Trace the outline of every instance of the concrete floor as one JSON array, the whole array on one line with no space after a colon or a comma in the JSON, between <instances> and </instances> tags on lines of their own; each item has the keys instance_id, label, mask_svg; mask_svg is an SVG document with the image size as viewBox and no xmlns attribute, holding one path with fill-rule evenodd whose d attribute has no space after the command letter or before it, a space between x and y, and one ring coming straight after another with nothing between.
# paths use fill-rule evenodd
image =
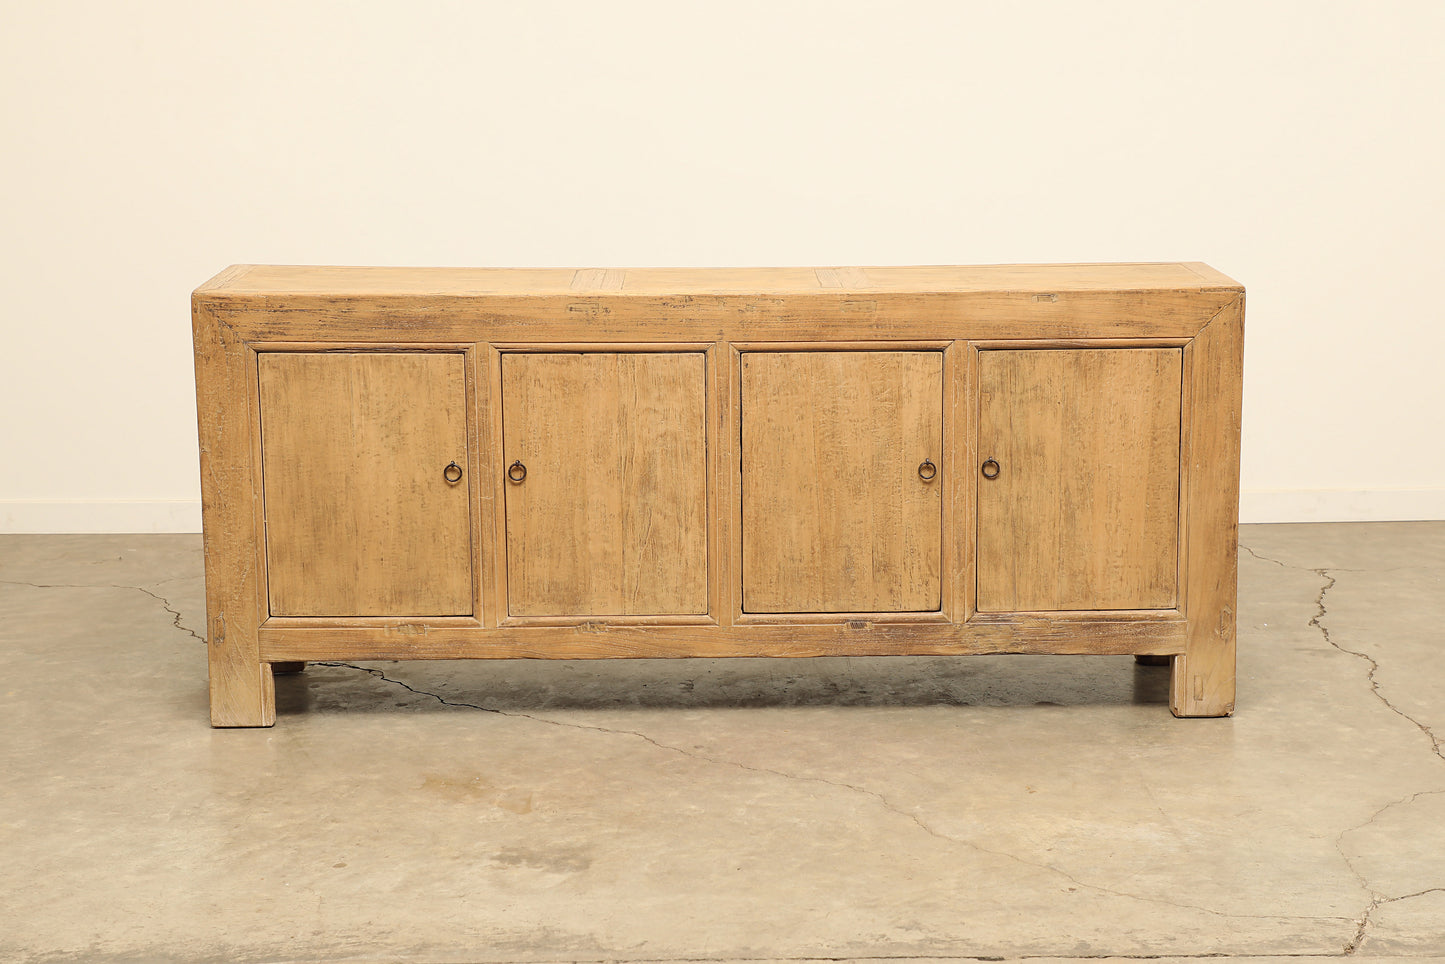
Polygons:
<instances>
[{"instance_id":1,"label":"concrete floor","mask_svg":"<svg viewBox=\"0 0 1445 964\"><path fill-rule=\"evenodd\" d=\"M279 724L271 730L212 731L207 722L200 543L196 536L0 536L0 733L0 959L7 961L420 961L435 962L1312 956L1445 957L1445 527L1445 523L1245 527L1241 539L1239 713L1231 720L1174 720L1166 710L1166 669L1136 666L1129 657L321 664L278 682Z\"/></svg>"}]
</instances>

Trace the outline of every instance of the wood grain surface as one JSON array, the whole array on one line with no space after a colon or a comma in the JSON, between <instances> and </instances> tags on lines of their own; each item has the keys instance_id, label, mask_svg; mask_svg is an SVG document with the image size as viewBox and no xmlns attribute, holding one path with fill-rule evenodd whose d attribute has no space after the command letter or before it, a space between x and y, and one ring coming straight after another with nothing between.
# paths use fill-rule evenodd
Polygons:
<instances>
[{"instance_id":1,"label":"wood grain surface","mask_svg":"<svg viewBox=\"0 0 1445 964\"><path fill-rule=\"evenodd\" d=\"M236 332L218 320L204 304L193 306L193 323L203 520L207 623L206 629L210 718L213 727L272 726L276 719L272 668L259 657L258 625L266 618L262 545L254 390L255 357Z\"/></svg>"},{"instance_id":2,"label":"wood grain surface","mask_svg":"<svg viewBox=\"0 0 1445 964\"><path fill-rule=\"evenodd\" d=\"M278 352L258 354L270 613L291 616L454 615L472 614L471 546L464 355L457 353L389 352ZM454 484L444 479L445 468L454 461L464 476Z\"/></svg>"},{"instance_id":3,"label":"wood grain surface","mask_svg":"<svg viewBox=\"0 0 1445 964\"><path fill-rule=\"evenodd\" d=\"M1177 599L1181 361L1180 349L1127 348L1123 349L993 350L980 352L977 489L978 561L978 611L1174 608ZM990 457L1000 465L997 479L985 479L979 468Z\"/></svg>"},{"instance_id":4,"label":"wood grain surface","mask_svg":"<svg viewBox=\"0 0 1445 964\"><path fill-rule=\"evenodd\" d=\"M235 265L192 294L205 544L211 719L215 726L266 726L276 720L272 664L323 659L704 657L1004 653L1129 653L1173 658L1170 707L1177 716L1225 716L1234 710L1236 538L1244 289L1207 264L1159 264L776 268L347 268ZM993 456L1002 466L998 481L980 479L979 462ZM528 467L524 483L505 480L511 461ZM450 461L465 470L455 486L441 476ZM938 468L932 483L917 477L924 458Z\"/></svg>"},{"instance_id":5,"label":"wood grain surface","mask_svg":"<svg viewBox=\"0 0 1445 964\"><path fill-rule=\"evenodd\" d=\"M202 295L222 293L233 296L333 296L353 298L543 294L566 294L580 287L620 290L639 296L751 293L778 295L814 292L823 287L905 293L1011 291L1052 293L1066 291L1237 288L1237 283L1198 262L945 266L810 267L497 268L375 267L268 265L233 265L197 290Z\"/></svg>"},{"instance_id":6,"label":"wood grain surface","mask_svg":"<svg viewBox=\"0 0 1445 964\"><path fill-rule=\"evenodd\" d=\"M517 461L525 467L525 479L505 485L508 611L511 616L701 614L708 611L707 508L706 354L700 352L581 353L510 353L502 355L503 474Z\"/></svg>"},{"instance_id":7,"label":"wood grain surface","mask_svg":"<svg viewBox=\"0 0 1445 964\"><path fill-rule=\"evenodd\" d=\"M742 523L743 610L750 613L819 612L897 612L938 610L941 603L941 491L943 399L942 352L753 352L741 355ZM935 476L926 482L918 470L929 459Z\"/></svg>"},{"instance_id":8,"label":"wood grain surface","mask_svg":"<svg viewBox=\"0 0 1445 964\"><path fill-rule=\"evenodd\" d=\"M1187 650L1173 663L1170 708L1176 715L1186 717L1215 717L1233 714L1236 694L1236 624L1239 476L1242 406L1242 373L1244 342L1244 297L1242 292L1235 302L1223 309L1186 348L1189 404L1185 502L1187 514L1185 608L1189 630Z\"/></svg>"},{"instance_id":9,"label":"wood grain surface","mask_svg":"<svg viewBox=\"0 0 1445 964\"><path fill-rule=\"evenodd\" d=\"M716 626L647 626L598 620L571 627L506 625L487 629L412 624L384 627L260 628L262 657L281 660L453 658L635 658L802 657L864 655L959 655L993 653L1150 654L1174 655L1185 649L1186 621L1151 613L1148 618L1094 619L1085 614L1049 614L1010 614L1010 618L974 620L964 623L904 623L864 620L837 621L808 625L751 625L724 631Z\"/></svg>"}]
</instances>

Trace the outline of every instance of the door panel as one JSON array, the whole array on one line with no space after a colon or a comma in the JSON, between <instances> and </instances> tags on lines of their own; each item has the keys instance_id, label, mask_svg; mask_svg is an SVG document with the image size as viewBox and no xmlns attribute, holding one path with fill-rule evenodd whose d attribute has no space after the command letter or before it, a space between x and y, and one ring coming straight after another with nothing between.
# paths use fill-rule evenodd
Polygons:
<instances>
[{"instance_id":1,"label":"door panel","mask_svg":"<svg viewBox=\"0 0 1445 964\"><path fill-rule=\"evenodd\" d=\"M258 354L268 586L272 616L413 616L468 615L473 613L464 355L456 353L280 353ZM449 483L443 474L454 461L463 476Z\"/></svg>"},{"instance_id":2,"label":"door panel","mask_svg":"<svg viewBox=\"0 0 1445 964\"><path fill-rule=\"evenodd\" d=\"M979 353L980 410L978 458L999 463L996 479L976 475L978 523L977 594L979 611L1168 609L1177 603L1180 419L1182 354L1180 349L1127 348L1068 350L984 350Z\"/></svg>"},{"instance_id":3,"label":"door panel","mask_svg":"<svg viewBox=\"0 0 1445 964\"><path fill-rule=\"evenodd\" d=\"M743 611L753 613L937 611L941 604L942 352L930 351L883 352L747 352L742 355L742 557ZM934 475L928 482L920 477L920 464L930 459Z\"/></svg>"},{"instance_id":4,"label":"door panel","mask_svg":"<svg viewBox=\"0 0 1445 964\"><path fill-rule=\"evenodd\" d=\"M707 607L706 355L699 353L511 353L502 355L504 472L518 461L526 468L523 480L506 482L508 610L511 615L595 615L706 614Z\"/></svg>"}]
</instances>

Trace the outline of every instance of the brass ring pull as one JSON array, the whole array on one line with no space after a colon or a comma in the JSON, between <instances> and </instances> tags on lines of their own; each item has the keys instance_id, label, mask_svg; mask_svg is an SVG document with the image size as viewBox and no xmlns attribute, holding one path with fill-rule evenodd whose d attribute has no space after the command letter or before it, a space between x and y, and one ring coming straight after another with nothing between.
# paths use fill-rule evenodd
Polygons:
<instances>
[{"instance_id":1,"label":"brass ring pull","mask_svg":"<svg viewBox=\"0 0 1445 964\"><path fill-rule=\"evenodd\" d=\"M526 466L517 459L509 467L506 474L509 480L514 483L521 483L526 478L527 472Z\"/></svg>"},{"instance_id":2,"label":"brass ring pull","mask_svg":"<svg viewBox=\"0 0 1445 964\"><path fill-rule=\"evenodd\" d=\"M994 458L989 458L982 463L981 472L984 478L991 480L998 478L1001 473L1001 466Z\"/></svg>"},{"instance_id":3,"label":"brass ring pull","mask_svg":"<svg viewBox=\"0 0 1445 964\"><path fill-rule=\"evenodd\" d=\"M926 459L918 466L918 476L925 482L933 481L937 474L937 468L930 459Z\"/></svg>"},{"instance_id":4,"label":"brass ring pull","mask_svg":"<svg viewBox=\"0 0 1445 964\"><path fill-rule=\"evenodd\" d=\"M444 469L443 473L445 481L451 484L455 484L461 480L463 474L463 470L455 461L451 461Z\"/></svg>"}]
</instances>

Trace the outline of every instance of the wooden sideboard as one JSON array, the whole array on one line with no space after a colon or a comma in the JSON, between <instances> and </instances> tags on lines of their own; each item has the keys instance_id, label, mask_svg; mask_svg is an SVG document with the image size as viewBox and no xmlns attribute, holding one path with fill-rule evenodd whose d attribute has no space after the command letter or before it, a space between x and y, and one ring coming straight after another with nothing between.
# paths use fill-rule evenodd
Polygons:
<instances>
[{"instance_id":1,"label":"wooden sideboard","mask_svg":"<svg viewBox=\"0 0 1445 964\"><path fill-rule=\"evenodd\" d=\"M192 294L204 519L211 713L214 726L265 726L275 722L273 665L334 659L682 657L1059 653L1172 657L1170 708L1178 716L1226 716L1234 708L1237 515L1244 293L1239 284L1199 262L1035 266L703 269L484 269L231 266Z\"/></svg>"}]
</instances>

